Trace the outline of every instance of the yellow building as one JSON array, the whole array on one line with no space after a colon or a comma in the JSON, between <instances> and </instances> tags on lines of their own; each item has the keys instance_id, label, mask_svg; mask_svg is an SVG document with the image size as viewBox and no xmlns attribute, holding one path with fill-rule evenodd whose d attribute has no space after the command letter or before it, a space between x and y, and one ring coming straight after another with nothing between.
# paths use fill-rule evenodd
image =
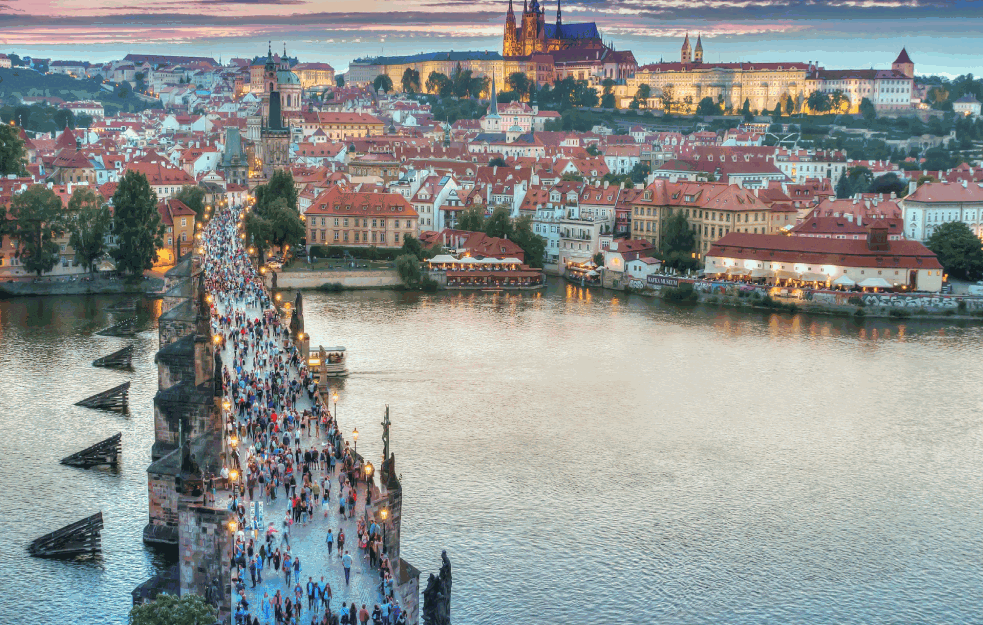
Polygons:
<instances>
[{"instance_id":1,"label":"yellow building","mask_svg":"<svg viewBox=\"0 0 983 625\"><path fill-rule=\"evenodd\" d=\"M302 89L331 87L335 85L335 71L333 67L326 63L299 63L291 69L299 78Z\"/></svg>"}]
</instances>

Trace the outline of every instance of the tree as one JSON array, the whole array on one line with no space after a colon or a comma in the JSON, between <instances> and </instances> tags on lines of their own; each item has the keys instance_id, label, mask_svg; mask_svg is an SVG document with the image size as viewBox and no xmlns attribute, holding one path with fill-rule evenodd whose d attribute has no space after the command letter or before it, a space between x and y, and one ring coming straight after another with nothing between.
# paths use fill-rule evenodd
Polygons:
<instances>
[{"instance_id":1,"label":"tree","mask_svg":"<svg viewBox=\"0 0 983 625\"><path fill-rule=\"evenodd\" d=\"M69 109L59 109L52 117L53 122L60 128L75 128L76 126L75 114Z\"/></svg>"},{"instance_id":2,"label":"tree","mask_svg":"<svg viewBox=\"0 0 983 625\"><path fill-rule=\"evenodd\" d=\"M278 247L286 253L288 246L296 248L304 237L306 232L305 226L296 210L289 208L283 198L278 198L266 211L265 218L269 223L269 229L270 243Z\"/></svg>"},{"instance_id":3,"label":"tree","mask_svg":"<svg viewBox=\"0 0 983 625\"><path fill-rule=\"evenodd\" d=\"M345 85L345 79L344 75L336 75L335 80L337 87L344 87Z\"/></svg>"},{"instance_id":4,"label":"tree","mask_svg":"<svg viewBox=\"0 0 983 625\"><path fill-rule=\"evenodd\" d=\"M632 104L634 109L643 108L647 108L647 101L651 96L651 89L650 85L644 83L640 84L633 98Z\"/></svg>"},{"instance_id":5,"label":"tree","mask_svg":"<svg viewBox=\"0 0 983 625\"><path fill-rule=\"evenodd\" d=\"M671 115L674 107L676 103L674 86L670 84L664 87L660 98L663 110L666 115Z\"/></svg>"},{"instance_id":6,"label":"tree","mask_svg":"<svg viewBox=\"0 0 983 625\"><path fill-rule=\"evenodd\" d=\"M204 222L205 202L205 191L201 187L195 186L187 185L182 187L178 193L173 197L183 203L195 212L197 222Z\"/></svg>"},{"instance_id":7,"label":"tree","mask_svg":"<svg viewBox=\"0 0 983 625\"><path fill-rule=\"evenodd\" d=\"M807 104L810 110L814 113L824 113L829 111L831 107L831 102L829 97L826 93L816 90L809 94L807 100Z\"/></svg>"},{"instance_id":8,"label":"tree","mask_svg":"<svg viewBox=\"0 0 983 625\"><path fill-rule=\"evenodd\" d=\"M0 128L0 175L5 176L11 174L19 175L24 171L26 163L26 154L24 141L20 138L18 128L4 124Z\"/></svg>"},{"instance_id":9,"label":"tree","mask_svg":"<svg viewBox=\"0 0 983 625\"><path fill-rule=\"evenodd\" d=\"M270 249L273 236L272 230L272 226L269 220L261 216L255 210L247 213L244 223L244 231L247 245L255 248L259 259L261 263L265 262L265 258L267 253Z\"/></svg>"},{"instance_id":10,"label":"tree","mask_svg":"<svg viewBox=\"0 0 983 625\"><path fill-rule=\"evenodd\" d=\"M382 91L387 93L391 93L393 89L393 84L391 79L388 75L380 74L373 80L373 87L377 92Z\"/></svg>"},{"instance_id":11,"label":"tree","mask_svg":"<svg viewBox=\"0 0 983 625\"><path fill-rule=\"evenodd\" d=\"M411 254L403 254L396 258L396 271L402 283L409 288L416 288L420 283L422 278L422 274L420 266L420 260L417 255Z\"/></svg>"},{"instance_id":12,"label":"tree","mask_svg":"<svg viewBox=\"0 0 983 625\"><path fill-rule=\"evenodd\" d=\"M406 93L414 94L420 91L420 78L419 71L412 68L407 67L404 72L401 81L402 90Z\"/></svg>"},{"instance_id":13,"label":"tree","mask_svg":"<svg viewBox=\"0 0 983 625\"><path fill-rule=\"evenodd\" d=\"M158 251L163 245L164 226L157 208L158 198L150 186L144 174L130 170L120 180L112 200L114 208L113 233L118 237L118 247L111 252L116 262L117 268L135 277L152 268Z\"/></svg>"},{"instance_id":14,"label":"tree","mask_svg":"<svg viewBox=\"0 0 983 625\"><path fill-rule=\"evenodd\" d=\"M67 214L68 230L70 234L69 245L74 249L76 262L87 269L90 273L94 271L95 261L106 252L105 238L111 226L111 213L100 197L87 188L79 186L73 193L68 205Z\"/></svg>"},{"instance_id":15,"label":"tree","mask_svg":"<svg viewBox=\"0 0 983 625\"><path fill-rule=\"evenodd\" d=\"M867 192L872 193L882 193L886 194L893 193L898 197L903 197L908 186L895 173L891 172L873 179L869 185Z\"/></svg>"},{"instance_id":16,"label":"tree","mask_svg":"<svg viewBox=\"0 0 983 625\"><path fill-rule=\"evenodd\" d=\"M291 172L285 168L274 172L267 184L257 186L254 192L256 200L255 209L261 214L279 198L284 199L286 206L297 213L297 192Z\"/></svg>"},{"instance_id":17,"label":"tree","mask_svg":"<svg viewBox=\"0 0 983 625\"><path fill-rule=\"evenodd\" d=\"M461 213L458 222L458 229L471 232L483 232L485 228L485 207L480 205L473 205Z\"/></svg>"},{"instance_id":18,"label":"tree","mask_svg":"<svg viewBox=\"0 0 983 625\"><path fill-rule=\"evenodd\" d=\"M546 244L546 240L541 236L533 232L532 219L530 216L523 216L516 220L513 224L512 240L523 249L524 255L524 263L529 266L535 268L542 268L545 260Z\"/></svg>"},{"instance_id":19,"label":"tree","mask_svg":"<svg viewBox=\"0 0 983 625\"><path fill-rule=\"evenodd\" d=\"M874 106L868 98L864 97L859 106L859 111L866 123L871 123L878 117Z\"/></svg>"},{"instance_id":20,"label":"tree","mask_svg":"<svg viewBox=\"0 0 983 625\"><path fill-rule=\"evenodd\" d=\"M179 598L173 595L161 594L152 602L134 606L129 613L129 625L210 625L215 622L217 615L215 608L209 604L199 595L186 595Z\"/></svg>"},{"instance_id":21,"label":"tree","mask_svg":"<svg viewBox=\"0 0 983 625\"><path fill-rule=\"evenodd\" d=\"M633 167L629 175L633 183L640 184L644 184L651 171L650 165L642 162L638 162Z\"/></svg>"},{"instance_id":22,"label":"tree","mask_svg":"<svg viewBox=\"0 0 983 625\"><path fill-rule=\"evenodd\" d=\"M507 77L506 84L510 90L519 94L521 100L523 94L528 94L530 85L530 80L526 74L519 72L513 72Z\"/></svg>"},{"instance_id":23,"label":"tree","mask_svg":"<svg viewBox=\"0 0 983 625\"><path fill-rule=\"evenodd\" d=\"M604 256L602 252L597 252L592 258L594 265L599 267L604 265Z\"/></svg>"},{"instance_id":24,"label":"tree","mask_svg":"<svg viewBox=\"0 0 983 625\"><path fill-rule=\"evenodd\" d=\"M509 210L503 207L496 207L485 223L484 232L489 236L501 238L511 238L513 231Z\"/></svg>"},{"instance_id":25,"label":"tree","mask_svg":"<svg viewBox=\"0 0 983 625\"><path fill-rule=\"evenodd\" d=\"M845 174L841 176L835 188L838 199L843 199L850 198L857 194L867 192L871 184L873 177L872 172L867 168L862 166L850 167Z\"/></svg>"},{"instance_id":26,"label":"tree","mask_svg":"<svg viewBox=\"0 0 983 625\"><path fill-rule=\"evenodd\" d=\"M720 115L721 112L718 104L716 104L712 98L708 96L701 99L696 108L696 114L702 116Z\"/></svg>"},{"instance_id":27,"label":"tree","mask_svg":"<svg viewBox=\"0 0 983 625\"><path fill-rule=\"evenodd\" d=\"M450 96L453 91L453 84L449 78L443 73L432 71L429 75L426 81L426 91L432 94L436 94L442 97Z\"/></svg>"},{"instance_id":28,"label":"tree","mask_svg":"<svg viewBox=\"0 0 983 625\"><path fill-rule=\"evenodd\" d=\"M682 210L677 210L663 223L660 250L668 266L676 268L684 268L692 265L692 254L695 243L695 236Z\"/></svg>"},{"instance_id":29,"label":"tree","mask_svg":"<svg viewBox=\"0 0 983 625\"><path fill-rule=\"evenodd\" d=\"M586 152L592 156L600 156L602 153L600 149L596 145L592 144L586 148Z\"/></svg>"},{"instance_id":30,"label":"tree","mask_svg":"<svg viewBox=\"0 0 983 625\"><path fill-rule=\"evenodd\" d=\"M506 167L509 165L502 156L495 156L489 161L488 165L494 167L496 166L501 167Z\"/></svg>"},{"instance_id":31,"label":"tree","mask_svg":"<svg viewBox=\"0 0 983 625\"><path fill-rule=\"evenodd\" d=\"M795 103L791 95L786 95L784 102L784 108L786 116L793 114L795 110Z\"/></svg>"},{"instance_id":32,"label":"tree","mask_svg":"<svg viewBox=\"0 0 983 625\"><path fill-rule=\"evenodd\" d=\"M749 99L746 98L741 109L741 113L743 117L745 122L749 122L753 120L753 116L751 112Z\"/></svg>"},{"instance_id":33,"label":"tree","mask_svg":"<svg viewBox=\"0 0 983 625\"><path fill-rule=\"evenodd\" d=\"M412 255L418 259L422 259L424 252L422 245L419 240L411 235L405 235L402 247L402 253Z\"/></svg>"},{"instance_id":34,"label":"tree","mask_svg":"<svg viewBox=\"0 0 983 625\"><path fill-rule=\"evenodd\" d=\"M965 223L957 221L943 223L936 227L925 244L937 256L939 261L950 276L964 280L975 281L983 279L983 251L980 240Z\"/></svg>"},{"instance_id":35,"label":"tree","mask_svg":"<svg viewBox=\"0 0 983 625\"><path fill-rule=\"evenodd\" d=\"M613 90L617 83L611 78L605 78L602 82L602 86L603 90L601 98L601 108L616 108L616 99L614 95Z\"/></svg>"},{"instance_id":36,"label":"tree","mask_svg":"<svg viewBox=\"0 0 983 625\"><path fill-rule=\"evenodd\" d=\"M12 222L10 237L17 241L16 256L27 270L39 276L52 270L59 260L60 247L55 240L64 233L64 223L61 200L54 192L41 185L33 185L22 193L13 197L10 203L9 218Z\"/></svg>"}]
</instances>

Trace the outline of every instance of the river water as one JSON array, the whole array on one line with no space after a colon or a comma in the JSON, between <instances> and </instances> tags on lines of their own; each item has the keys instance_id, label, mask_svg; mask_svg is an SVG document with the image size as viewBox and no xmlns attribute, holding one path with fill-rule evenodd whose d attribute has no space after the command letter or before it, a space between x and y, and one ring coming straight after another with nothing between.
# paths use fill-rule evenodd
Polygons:
<instances>
[{"instance_id":1,"label":"river water","mask_svg":"<svg viewBox=\"0 0 983 625\"><path fill-rule=\"evenodd\" d=\"M774 315L703 307L686 308L559 285L538 294L408 294L384 291L309 295L305 302L306 329L315 345L346 345L351 376L339 388L339 420L346 429L359 428L359 451L374 461L381 454L380 423L386 402L391 407L392 446L404 484L403 556L427 573L438 570L440 549L446 549L454 567L453 612L455 624L708 623L983 623L983 506L980 328L972 326ZM110 298L21 299L0 301L0 420L5 436L0 515L0 623L24 622L26 604L37 623L125 622L130 591L166 559L144 549L140 537L147 513L145 470L152 441L152 396L156 392L154 310L144 311L133 374L92 368L90 362L132 340L95 337L91 333L129 314L104 312ZM103 562L79 564L30 559L23 550L31 538L102 508L106 519ZM122 430L124 460L119 472L63 468L58 459ZM72 402L131 379L131 417L78 408Z\"/></svg>"}]
</instances>

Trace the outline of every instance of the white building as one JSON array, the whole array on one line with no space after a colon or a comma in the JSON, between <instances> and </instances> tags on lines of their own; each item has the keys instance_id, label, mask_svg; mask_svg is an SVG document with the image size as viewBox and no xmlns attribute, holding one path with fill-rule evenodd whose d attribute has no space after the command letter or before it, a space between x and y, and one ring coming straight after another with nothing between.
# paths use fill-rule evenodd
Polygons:
<instances>
[{"instance_id":1,"label":"white building","mask_svg":"<svg viewBox=\"0 0 983 625\"><path fill-rule=\"evenodd\" d=\"M930 237L935 228L944 223L955 221L962 221L978 236L983 238L983 183L973 183L963 181L959 183L940 182L924 184L900 201L903 213L905 234L908 239L924 241Z\"/></svg>"},{"instance_id":2,"label":"white building","mask_svg":"<svg viewBox=\"0 0 983 625\"><path fill-rule=\"evenodd\" d=\"M953 112L967 116L980 116L981 112L981 103L977 100L973 94L968 93L953 102Z\"/></svg>"}]
</instances>

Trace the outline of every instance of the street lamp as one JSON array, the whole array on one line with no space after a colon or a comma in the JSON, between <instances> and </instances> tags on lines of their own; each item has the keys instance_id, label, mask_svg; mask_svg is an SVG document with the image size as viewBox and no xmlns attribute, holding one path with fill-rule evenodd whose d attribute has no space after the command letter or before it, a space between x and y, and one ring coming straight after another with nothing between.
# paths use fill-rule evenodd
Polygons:
<instances>
[{"instance_id":1,"label":"street lamp","mask_svg":"<svg viewBox=\"0 0 983 625\"><path fill-rule=\"evenodd\" d=\"M374 467L370 461L366 463L364 468L365 474L366 482L370 482L374 469Z\"/></svg>"},{"instance_id":2,"label":"street lamp","mask_svg":"<svg viewBox=\"0 0 983 625\"><path fill-rule=\"evenodd\" d=\"M222 407L226 412L230 410L231 408L231 401L227 399L225 399L222 403Z\"/></svg>"},{"instance_id":3,"label":"street lamp","mask_svg":"<svg viewBox=\"0 0 983 625\"><path fill-rule=\"evenodd\" d=\"M334 404L334 411L333 413L336 424L338 419L337 405L339 397L339 395L335 392L332 397Z\"/></svg>"},{"instance_id":4,"label":"street lamp","mask_svg":"<svg viewBox=\"0 0 983 625\"><path fill-rule=\"evenodd\" d=\"M357 445L358 435L359 433L356 427L353 431L353 439L355 443L355 447L354 451L357 456Z\"/></svg>"}]
</instances>

